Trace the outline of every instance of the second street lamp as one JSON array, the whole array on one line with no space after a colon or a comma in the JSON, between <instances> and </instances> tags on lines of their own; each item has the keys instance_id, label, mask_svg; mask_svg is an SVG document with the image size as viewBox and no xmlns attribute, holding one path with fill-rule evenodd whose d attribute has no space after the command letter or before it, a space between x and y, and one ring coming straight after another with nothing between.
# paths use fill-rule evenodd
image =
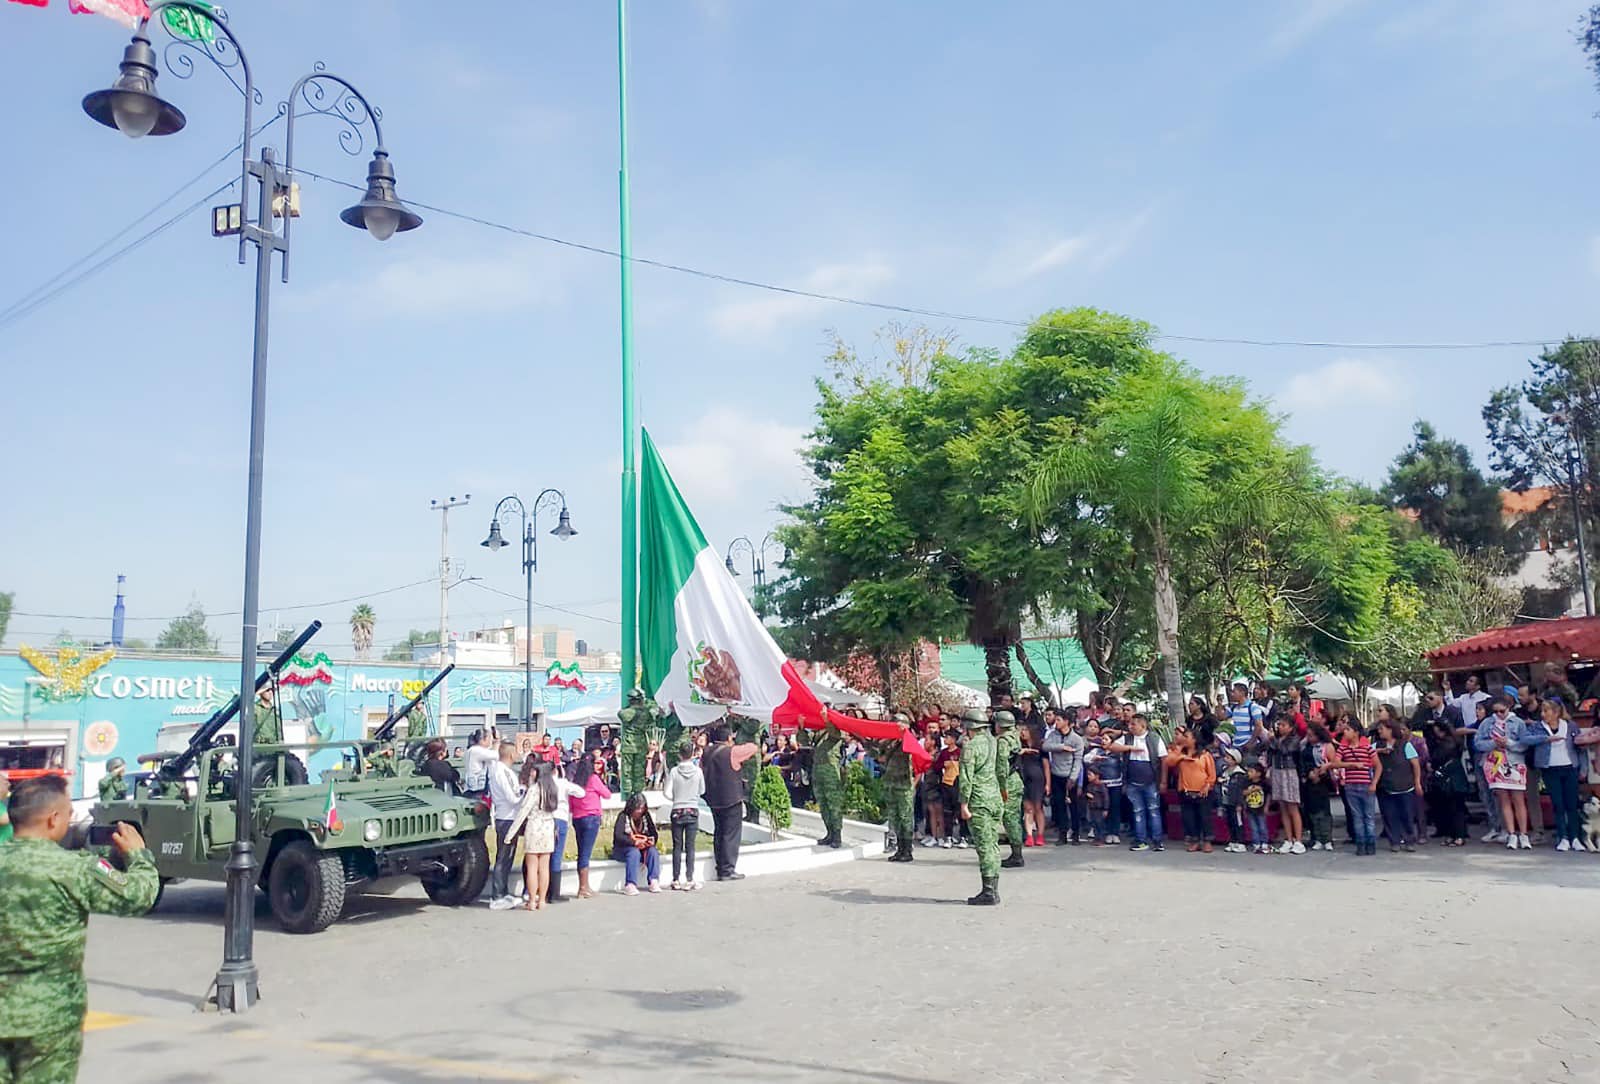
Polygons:
<instances>
[{"instance_id":1,"label":"second street lamp","mask_svg":"<svg viewBox=\"0 0 1600 1084\"><path fill-rule=\"evenodd\" d=\"M293 183L293 141L296 116L319 113L346 125L339 142L347 153L360 154L364 128L371 127L375 148L367 198L344 215L344 221L368 229L379 241L420 224L421 219L404 208L393 195L393 174L382 138L379 113L351 83L318 65L295 84L277 110L286 119L285 152L281 169L271 146L261 146L259 159L252 159L252 110L261 100L247 58L220 9L188 0L160 0L150 5L125 50L116 81L109 89L89 93L81 103L88 116L133 138L174 134L186 125L184 114L156 94L156 53L149 34L154 16L172 40L162 50L167 68L185 78L194 70L193 51L208 59L243 95L243 125L239 203L239 263L245 263L248 244L256 246L256 276L245 537L240 679L240 707L234 839L227 865L224 960L214 982L213 1000L219 1009L243 1013L258 999L258 972L253 959L254 892L259 870L252 841L254 719L249 697L255 689L270 285L274 252L282 254L282 282L287 282ZM251 218L249 181L257 178L258 211ZM284 218L281 234L273 226L277 214Z\"/></svg>"},{"instance_id":2,"label":"second street lamp","mask_svg":"<svg viewBox=\"0 0 1600 1084\"><path fill-rule=\"evenodd\" d=\"M559 501L560 508L557 525L550 533L559 539L566 540L578 533L572 526L564 494L557 489L549 488L541 492L530 507L514 494L501 499L493 511L488 535L480 544L494 552L510 544L504 539L500 525L500 516L503 508L513 508L522 516L523 566L525 577L525 634L524 667L525 676L523 730L531 729L532 715L532 607L533 575L537 568L537 546L536 523L539 509Z\"/></svg>"}]
</instances>

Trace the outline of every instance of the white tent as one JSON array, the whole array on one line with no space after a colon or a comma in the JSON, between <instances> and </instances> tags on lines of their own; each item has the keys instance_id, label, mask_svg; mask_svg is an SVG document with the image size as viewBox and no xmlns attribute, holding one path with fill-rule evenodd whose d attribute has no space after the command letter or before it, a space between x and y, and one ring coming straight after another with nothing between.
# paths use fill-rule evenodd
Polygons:
<instances>
[{"instance_id":1,"label":"white tent","mask_svg":"<svg viewBox=\"0 0 1600 1084\"><path fill-rule=\"evenodd\" d=\"M619 698L599 704L581 706L568 711L546 715L544 722L548 729L561 729L598 724L620 725L617 717L621 706Z\"/></svg>"}]
</instances>

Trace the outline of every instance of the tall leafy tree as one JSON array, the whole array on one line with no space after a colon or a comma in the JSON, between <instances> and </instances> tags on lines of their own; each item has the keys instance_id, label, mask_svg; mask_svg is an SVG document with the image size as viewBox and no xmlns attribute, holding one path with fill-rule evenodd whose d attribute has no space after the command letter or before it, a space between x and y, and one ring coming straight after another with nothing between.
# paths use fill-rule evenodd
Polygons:
<instances>
[{"instance_id":1,"label":"tall leafy tree","mask_svg":"<svg viewBox=\"0 0 1600 1084\"><path fill-rule=\"evenodd\" d=\"M1182 666L1178 639L1180 618L1176 574L1179 555L1198 531L1229 531L1263 515L1280 500L1281 479L1276 472L1280 442L1275 421L1259 404L1249 403L1239 382L1205 379L1190 368L1164 355L1149 355L1139 367L1123 371L1086 420L1058 419L1049 423L1049 441L1031 483L1035 512L1063 501L1108 508L1132 528L1135 545L1151 554L1155 642L1172 723L1183 715Z\"/></svg>"},{"instance_id":2,"label":"tall leafy tree","mask_svg":"<svg viewBox=\"0 0 1600 1084\"><path fill-rule=\"evenodd\" d=\"M411 661L414 656L414 647L421 645L435 645L438 640L438 632L412 629L407 635L388 649L383 656L385 661Z\"/></svg>"},{"instance_id":3,"label":"tall leafy tree","mask_svg":"<svg viewBox=\"0 0 1600 1084\"><path fill-rule=\"evenodd\" d=\"M0 643L4 642L5 637L14 602L14 592L0 592Z\"/></svg>"},{"instance_id":4,"label":"tall leafy tree","mask_svg":"<svg viewBox=\"0 0 1600 1084\"><path fill-rule=\"evenodd\" d=\"M193 602L184 614L172 619L157 639L156 650L196 654L212 654L216 653L213 639L206 627L206 616L200 604Z\"/></svg>"},{"instance_id":5,"label":"tall leafy tree","mask_svg":"<svg viewBox=\"0 0 1600 1084\"><path fill-rule=\"evenodd\" d=\"M1428 534L1447 545L1464 550L1503 549L1507 542L1498 485L1477 469L1467 448L1462 443L1440 437L1430 422L1419 420L1414 424L1412 441L1394 461L1382 494L1389 506L1410 511Z\"/></svg>"},{"instance_id":6,"label":"tall leafy tree","mask_svg":"<svg viewBox=\"0 0 1600 1084\"><path fill-rule=\"evenodd\" d=\"M1097 527L1067 498L1033 507L1030 488L1049 429L1061 419L1083 418L1121 371L1138 367L1150 355L1148 326L1092 310L1051 313L1035 322L1009 357L975 349L960 356L940 354L923 365L896 364L879 373L851 368L847 380L820 384L816 424L806 456L817 483L812 500L788 510L793 521L782 534L791 558L774 600L787 627L785 647L812 657L840 659L859 649L888 659L921 638L960 637L984 647L991 696L1011 691L1010 659L1025 614L1074 608L1090 580L1083 563L1094 558ZM1028 531L1029 511L1035 511L1042 530Z\"/></svg>"}]
</instances>

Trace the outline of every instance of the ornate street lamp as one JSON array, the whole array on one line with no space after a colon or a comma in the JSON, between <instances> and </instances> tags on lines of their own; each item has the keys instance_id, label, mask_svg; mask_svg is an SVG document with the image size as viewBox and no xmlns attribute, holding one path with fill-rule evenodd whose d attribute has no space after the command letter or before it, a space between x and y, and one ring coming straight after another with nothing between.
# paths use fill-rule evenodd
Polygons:
<instances>
[{"instance_id":1,"label":"ornate street lamp","mask_svg":"<svg viewBox=\"0 0 1600 1084\"><path fill-rule=\"evenodd\" d=\"M522 516L523 566L525 574L525 645L524 660L525 684L522 729L531 729L532 716L531 701L532 679L532 609L533 575L537 568L537 546L536 523L538 511L559 500L560 506L558 525L549 533L564 541L579 533L572 526L564 495L559 489L547 488L538 495L530 508L515 494L500 499L493 512L488 536L479 544L495 552L509 544L503 537L499 521L502 508L513 508Z\"/></svg>"},{"instance_id":2,"label":"ornate street lamp","mask_svg":"<svg viewBox=\"0 0 1600 1084\"><path fill-rule=\"evenodd\" d=\"M174 134L186 125L183 112L156 94L157 68L149 27L156 16L172 40L163 48L163 63L176 78L190 77L196 51L212 63L243 95L239 221L239 263L245 263L247 244L257 247L240 680L241 711L236 794L236 827L227 868L224 962L215 979L212 999L219 1009L243 1013L258 1000L258 971L253 960L254 892L259 873L252 842L254 716L246 699L255 686L268 336L272 253L282 253L282 281L287 283L293 191L293 142L296 116L314 112L345 124L339 143L350 155L361 153L364 129L371 128L375 148L366 199L340 217L383 240L422 221L394 195L393 174L382 138L379 113L351 83L318 65L295 84L277 111L286 118L285 155L280 169L273 148L262 145L258 159L252 159L252 109L262 101L248 62L221 9L183 0L157 0L138 24L112 87L85 96L82 108L93 119L133 138ZM251 177L257 180L257 212L249 214ZM282 214L283 232L275 230L274 214ZM173 21L190 32L174 32Z\"/></svg>"}]
</instances>

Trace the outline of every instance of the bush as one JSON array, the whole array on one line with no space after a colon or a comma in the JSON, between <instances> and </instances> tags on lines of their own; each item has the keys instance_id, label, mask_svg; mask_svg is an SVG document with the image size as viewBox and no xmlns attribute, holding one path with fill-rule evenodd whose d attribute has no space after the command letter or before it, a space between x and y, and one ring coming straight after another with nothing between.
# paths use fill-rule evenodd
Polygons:
<instances>
[{"instance_id":1,"label":"bush","mask_svg":"<svg viewBox=\"0 0 1600 1084\"><path fill-rule=\"evenodd\" d=\"M751 794L752 802L758 810L767 814L770 827L775 838L780 829L789 827L792 823L790 798L780 770L774 765L768 764L759 772Z\"/></svg>"},{"instance_id":2,"label":"bush","mask_svg":"<svg viewBox=\"0 0 1600 1084\"><path fill-rule=\"evenodd\" d=\"M883 808L882 783L859 761L853 761L847 765L844 782L844 816L868 823L883 823L885 819Z\"/></svg>"}]
</instances>

